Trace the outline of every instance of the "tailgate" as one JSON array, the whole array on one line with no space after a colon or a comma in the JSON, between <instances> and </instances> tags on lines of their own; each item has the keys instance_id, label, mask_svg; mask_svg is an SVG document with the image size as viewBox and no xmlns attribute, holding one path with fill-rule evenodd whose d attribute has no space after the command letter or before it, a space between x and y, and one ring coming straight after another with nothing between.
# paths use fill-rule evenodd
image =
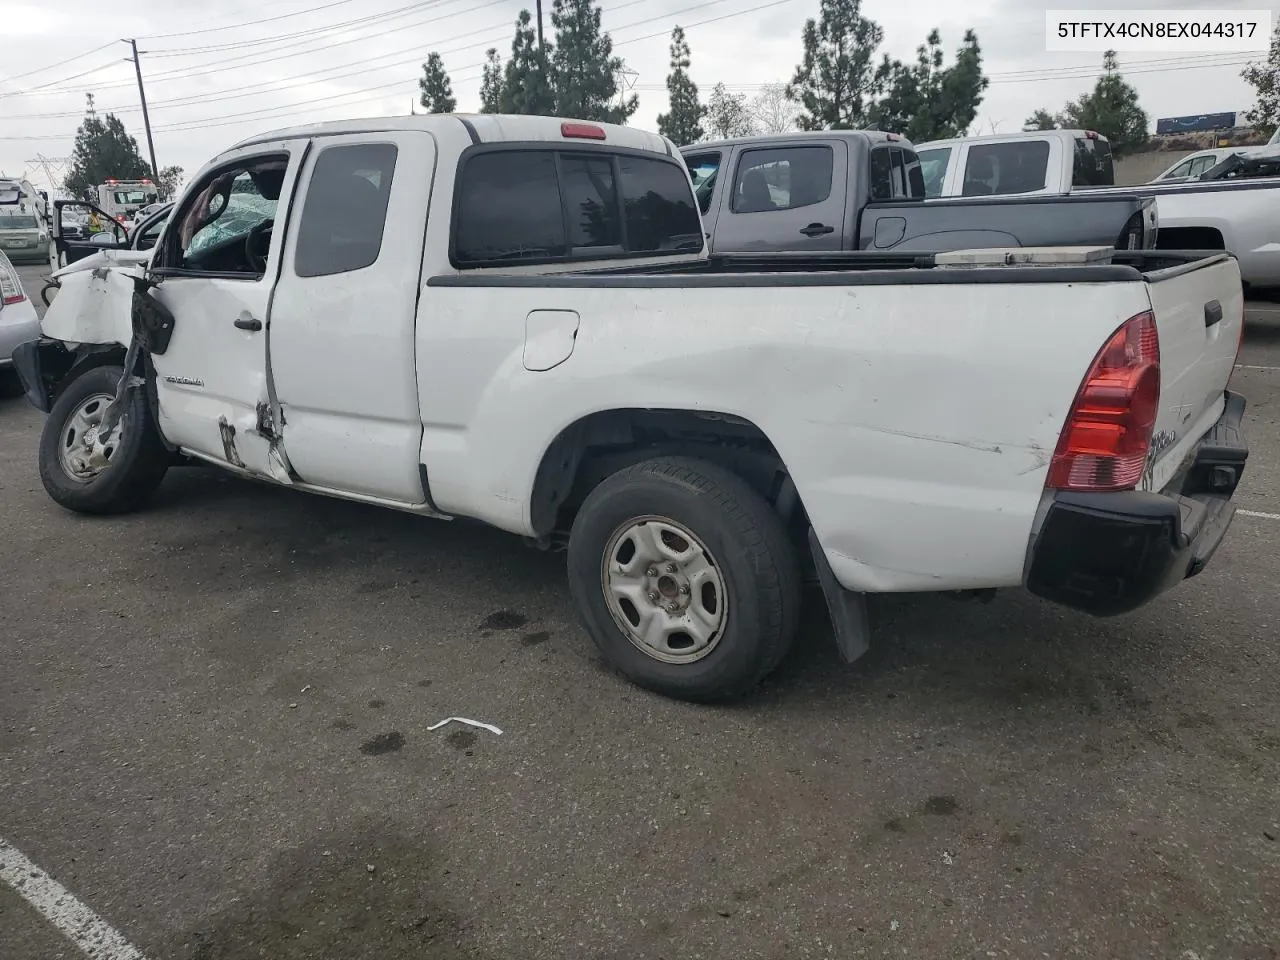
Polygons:
<instances>
[{"instance_id":1,"label":"tailgate","mask_svg":"<svg viewBox=\"0 0 1280 960\"><path fill-rule=\"evenodd\" d=\"M1213 426L1223 410L1223 396L1234 367L1243 324L1244 299L1238 264L1232 257L1205 260L1147 274L1149 296L1159 335L1161 395L1144 489L1161 491L1176 475L1202 436Z\"/></svg>"}]
</instances>

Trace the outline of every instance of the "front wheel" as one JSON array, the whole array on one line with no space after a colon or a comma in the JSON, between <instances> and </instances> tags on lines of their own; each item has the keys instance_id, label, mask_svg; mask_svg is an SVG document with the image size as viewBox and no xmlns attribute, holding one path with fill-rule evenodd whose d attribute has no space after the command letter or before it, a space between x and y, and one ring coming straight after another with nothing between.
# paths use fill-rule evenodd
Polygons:
<instances>
[{"instance_id":1,"label":"front wheel","mask_svg":"<svg viewBox=\"0 0 1280 960\"><path fill-rule=\"evenodd\" d=\"M712 463L690 458L667 458L643 462L610 476L587 497L573 524L568 551L570 588L580 617L606 660L638 685L678 699L706 702L733 697L749 691L783 659L795 636L800 612L800 578L795 552L777 512L739 476Z\"/></svg>"},{"instance_id":2,"label":"front wheel","mask_svg":"<svg viewBox=\"0 0 1280 960\"><path fill-rule=\"evenodd\" d=\"M98 426L115 394L123 369L117 365L90 368L64 386L44 425L39 450L39 471L44 487L53 500L69 510L92 514L124 513L139 507L154 491L164 477L171 458L161 440L144 394L136 390L127 397L123 414L113 436L105 443L98 438Z\"/></svg>"}]
</instances>

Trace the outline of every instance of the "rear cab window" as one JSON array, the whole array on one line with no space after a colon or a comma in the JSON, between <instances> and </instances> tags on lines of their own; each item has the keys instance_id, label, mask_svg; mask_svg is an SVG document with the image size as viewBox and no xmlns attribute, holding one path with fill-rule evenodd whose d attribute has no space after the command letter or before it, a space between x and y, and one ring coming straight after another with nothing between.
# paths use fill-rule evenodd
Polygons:
<instances>
[{"instance_id":1,"label":"rear cab window","mask_svg":"<svg viewBox=\"0 0 1280 960\"><path fill-rule=\"evenodd\" d=\"M923 179L924 195L929 198L941 197L944 187L946 174L952 151L951 147L941 147L918 151L918 158Z\"/></svg>"},{"instance_id":2,"label":"rear cab window","mask_svg":"<svg viewBox=\"0 0 1280 960\"><path fill-rule=\"evenodd\" d=\"M709 211L722 160L722 154L718 151L709 153L690 155L684 159L693 183L695 195L701 213L706 215Z\"/></svg>"},{"instance_id":3,"label":"rear cab window","mask_svg":"<svg viewBox=\"0 0 1280 960\"><path fill-rule=\"evenodd\" d=\"M868 161L871 202L911 199L922 199L927 195L921 161L913 151L890 145L879 145L870 150Z\"/></svg>"},{"instance_id":4,"label":"rear cab window","mask_svg":"<svg viewBox=\"0 0 1280 960\"><path fill-rule=\"evenodd\" d=\"M317 277L349 272L372 266L380 256L392 181L398 153L397 147L390 143L359 143L326 147L318 154L310 177L299 223L294 269L297 277Z\"/></svg>"},{"instance_id":5,"label":"rear cab window","mask_svg":"<svg viewBox=\"0 0 1280 960\"><path fill-rule=\"evenodd\" d=\"M1008 195L1038 191L1046 188L1051 147L1047 138L987 144L975 143L968 147L963 178L962 195L966 197Z\"/></svg>"},{"instance_id":6,"label":"rear cab window","mask_svg":"<svg viewBox=\"0 0 1280 960\"><path fill-rule=\"evenodd\" d=\"M1114 162L1109 141L1093 137L1075 137L1074 147L1072 187L1109 186L1115 185Z\"/></svg>"},{"instance_id":7,"label":"rear cab window","mask_svg":"<svg viewBox=\"0 0 1280 960\"><path fill-rule=\"evenodd\" d=\"M687 172L680 160L640 152L574 147L497 147L464 154L455 197L451 259L457 268L595 260L631 255L671 255L698 252L703 246L702 228Z\"/></svg>"},{"instance_id":8,"label":"rear cab window","mask_svg":"<svg viewBox=\"0 0 1280 960\"><path fill-rule=\"evenodd\" d=\"M733 213L754 213L790 210L823 202L831 196L834 158L830 146L816 145L744 150L738 162L731 207Z\"/></svg>"}]
</instances>

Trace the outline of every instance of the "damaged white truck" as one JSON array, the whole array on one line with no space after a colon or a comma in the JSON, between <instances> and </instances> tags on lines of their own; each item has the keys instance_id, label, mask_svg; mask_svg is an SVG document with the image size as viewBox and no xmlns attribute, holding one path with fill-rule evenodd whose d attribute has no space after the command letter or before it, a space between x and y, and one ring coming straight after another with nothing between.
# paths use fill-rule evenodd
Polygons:
<instances>
[{"instance_id":1,"label":"damaged white truck","mask_svg":"<svg viewBox=\"0 0 1280 960\"><path fill-rule=\"evenodd\" d=\"M709 257L688 174L670 141L632 129L530 117L429 116L301 127L246 141L213 160L179 199L148 264L105 266L68 275L43 324L43 336L14 354L29 399L49 414L40 445L40 475L52 499L75 512L111 513L140 507L176 461L197 459L263 481L438 518L473 517L546 546L567 546L570 587L584 625L608 661L637 683L675 697L704 701L746 692L782 659L797 629L804 577L820 582L844 657L854 660L868 645L868 593L1016 588L1101 616L1131 610L1204 567L1225 534L1248 451L1240 431L1244 401L1227 390L1244 323L1239 269L1232 256L1104 250L973 251L917 257L858 254Z\"/></svg>"}]
</instances>

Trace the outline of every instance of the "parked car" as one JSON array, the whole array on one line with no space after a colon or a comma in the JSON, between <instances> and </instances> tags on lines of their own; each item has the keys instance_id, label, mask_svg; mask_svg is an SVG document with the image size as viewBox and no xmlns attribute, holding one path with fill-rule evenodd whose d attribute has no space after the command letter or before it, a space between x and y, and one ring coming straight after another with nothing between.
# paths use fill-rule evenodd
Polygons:
<instances>
[{"instance_id":1,"label":"parked car","mask_svg":"<svg viewBox=\"0 0 1280 960\"><path fill-rule=\"evenodd\" d=\"M1238 350L1244 307L1234 259L1077 248L958 251L891 263L876 255L844 254L836 268L789 254L708 258L691 180L671 141L636 129L538 117L431 115L319 124L249 138L208 163L180 198L149 264L73 273L43 320L43 337L16 353L29 398L47 412L38 468L49 496L75 512L120 513L147 500L177 453L267 482L432 517L472 517L545 546L567 545L570 591L586 628L609 662L638 683L672 696L708 700L745 691L782 660L798 628L803 567L822 585L846 659L867 649L866 593L1015 588L1102 616L1131 609L1203 568L1226 532L1246 453L1239 431L1245 402L1225 390Z\"/></svg>"},{"instance_id":2,"label":"parked car","mask_svg":"<svg viewBox=\"0 0 1280 960\"><path fill-rule=\"evenodd\" d=\"M0 397L20 396L24 391L14 368L12 354L21 344L30 342L40 336L40 326L37 313L30 299L26 294L21 279L9 258L0 249Z\"/></svg>"},{"instance_id":3,"label":"parked car","mask_svg":"<svg viewBox=\"0 0 1280 960\"><path fill-rule=\"evenodd\" d=\"M961 197L1059 195L1081 187L1114 185L1114 163L1108 139L1092 130L1047 130L932 141L915 145L924 177L926 197Z\"/></svg>"},{"instance_id":4,"label":"parked car","mask_svg":"<svg viewBox=\"0 0 1280 960\"><path fill-rule=\"evenodd\" d=\"M1120 194L1157 199L1159 207L1159 229L1156 247L1169 250L1226 250L1237 258L1243 282L1252 293L1274 292L1280 288L1280 250L1276 226L1280 221L1280 154L1275 148L1254 148L1247 152L1237 151L1192 179L1163 181L1134 187L1079 191L1081 195Z\"/></svg>"},{"instance_id":5,"label":"parked car","mask_svg":"<svg viewBox=\"0 0 1280 960\"><path fill-rule=\"evenodd\" d=\"M862 131L826 131L746 138L687 146L681 150L693 177L713 253L787 251L827 253L856 250L913 254L986 246L1104 245L1140 249L1154 245L1158 223L1157 204L1118 193L1100 197L1035 195L926 201L921 166L911 144L892 134Z\"/></svg>"},{"instance_id":6,"label":"parked car","mask_svg":"<svg viewBox=\"0 0 1280 960\"><path fill-rule=\"evenodd\" d=\"M1201 151L1190 155L1171 165L1149 182L1154 183L1165 180L1197 177L1229 156L1239 148L1215 148Z\"/></svg>"},{"instance_id":7,"label":"parked car","mask_svg":"<svg viewBox=\"0 0 1280 960\"><path fill-rule=\"evenodd\" d=\"M0 214L0 250L13 260L27 262L48 260L49 255L49 233L44 223L34 214Z\"/></svg>"}]
</instances>

